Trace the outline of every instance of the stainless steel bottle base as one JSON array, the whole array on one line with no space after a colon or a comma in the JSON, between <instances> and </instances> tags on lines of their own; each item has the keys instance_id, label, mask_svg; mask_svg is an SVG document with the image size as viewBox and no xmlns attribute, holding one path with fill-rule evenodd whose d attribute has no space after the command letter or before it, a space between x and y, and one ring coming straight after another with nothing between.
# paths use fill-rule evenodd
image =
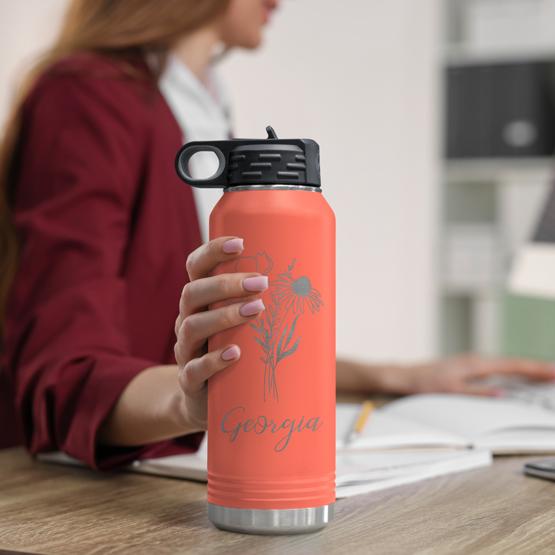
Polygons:
<instances>
[{"instance_id":1,"label":"stainless steel bottle base","mask_svg":"<svg viewBox=\"0 0 555 555\"><path fill-rule=\"evenodd\" d=\"M334 511L334 504L310 508L269 510L263 509L248 509L230 508L208 503L208 518L217 527L224 530L253 534L296 534L313 532L323 528L332 520Z\"/></svg>"}]
</instances>

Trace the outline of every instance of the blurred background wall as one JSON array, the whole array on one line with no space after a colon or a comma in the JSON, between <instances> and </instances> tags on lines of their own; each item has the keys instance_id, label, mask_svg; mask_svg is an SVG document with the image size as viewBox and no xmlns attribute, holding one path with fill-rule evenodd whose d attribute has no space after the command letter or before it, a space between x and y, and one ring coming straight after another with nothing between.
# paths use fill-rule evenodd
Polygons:
<instances>
[{"instance_id":1,"label":"blurred background wall","mask_svg":"<svg viewBox=\"0 0 555 555\"><path fill-rule=\"evenodd\" d=\"M234 104L235 135L242 136L263 136L265 124L272 123L280 136L304 136L316 139L321 144L323 188L338 217L338 352L369 360L426 358L439 350L438 330L439 306L438 288L440 132L440 0L389 0L385 2L318 0L286 1L272 23L264 47L255 53L233 53L222 63L221 72L228 84ZM67 0L0 0L0 119L3 123L17 77L54 35Z\"/></svg>"},{"instance_id":2,"label":"blurred background wall","mask_svg":"<svg viewBox=\"0 0 555 555\"><path fill-rule=\"evenodd\" d=\"M244 136L260 136L269 121L281 136L305 136L317 139L321 146L323 190L337 216L337 262L338 352L368 359L427 357L436 350L436 291L435 280L439 105L437 64L440 14L438 0L389 0L385 2L318 0L285 1L271 26L264 49L254 53L236 53L222 67L234 100L237 133Z\"/></svg>"}]
</instances>

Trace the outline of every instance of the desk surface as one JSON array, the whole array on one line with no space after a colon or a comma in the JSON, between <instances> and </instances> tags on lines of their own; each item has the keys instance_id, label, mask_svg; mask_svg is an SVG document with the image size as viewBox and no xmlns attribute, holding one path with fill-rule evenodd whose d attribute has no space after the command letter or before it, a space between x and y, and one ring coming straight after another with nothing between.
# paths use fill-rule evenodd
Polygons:
<instances>
[{"instance_id":1,"label":"desk surface","mask_svg":"<svg viewBox=\"0 0 555 555\"><path fill-rule=\"evenodd\" d=\"M198 553L254 554L385 553L509 553L530 554L553 553L555 546L555 483L526 477L521 474L524 457L510 457L496 460L492 467L434 479L419 483L337 501L335 521L322 532L298 536L280 537L251 536L219 531L206 520L206 486L197 483L125 473L102 475L83 469L48 465L34 461L20 448L0 452L0 548L43 554L85 554Z\"/></svg>"}]
</instances>

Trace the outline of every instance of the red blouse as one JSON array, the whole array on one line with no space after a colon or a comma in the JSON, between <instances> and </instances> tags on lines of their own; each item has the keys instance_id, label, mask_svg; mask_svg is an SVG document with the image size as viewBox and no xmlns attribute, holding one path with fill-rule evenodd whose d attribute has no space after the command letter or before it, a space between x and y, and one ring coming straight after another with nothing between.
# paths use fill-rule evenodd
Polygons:
<instances>
[{"instance_id":1,"label":"red blouse","mask_svg":"<svg viewBox=\"0 0 555 555\"><path fill-rule=\"evenodd\" d=\"M147 366L174 363L174 326L180 293L187 280L185 261L188 253L201 243L192 191L176 177L173 159L182 142L180 129L156 86L147 77L144 63L135 64L138 74L131 76L112 60L92 55L78 55L59 63L39 80L24 104L21 138L14 164L14 218L21 245L19 266L8 307L3 362L27 447L33 453L60 449L94 467L107 468L138 458L197 449L202 432L173 441L135 448L106 448L95 445L99 427L130 380Z\"/></svg>"}]
</instances>

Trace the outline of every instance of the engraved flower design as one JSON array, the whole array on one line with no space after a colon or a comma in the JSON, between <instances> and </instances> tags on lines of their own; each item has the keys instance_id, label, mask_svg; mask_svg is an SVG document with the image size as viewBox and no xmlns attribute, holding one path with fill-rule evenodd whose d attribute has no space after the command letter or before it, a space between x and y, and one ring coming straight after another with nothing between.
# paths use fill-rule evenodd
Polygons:
<instances>
[{"instance_id":1,"label":"engraved flower design","mask_svg":"<svg viewBox=\"0 0 555 555\"><path fill-rule=\"evenodd\" d=\"M260 345L263 355L260 360L264 363L264 402L268 399L279 400L279 394L277 382L277 368L284 359L293 355L297 350L301 340L296 327L306 308L313 314L319 311L323 303L320 293L312 285L310 279L306 276L295 277L292 273L297 261L293 259L285 272L279 274L275 280L270 279L271 288L269 295L271 300L263 314L248 325L255 331L254 340ZM244 271L246 263L250 267L254 264L255 271L260 271L263 266L268 274L273 267L273 261L267 253L263 252L251 257L241 257L240 269Z\"/></svg>"},{"instance_id":2,"label":"engraved flower design","mask_svg":"<svg viewBox=\"0 0 555 555\"><path fill-rule=\"evenodd\" d=\"M312 286L310 279L306 276L302 276L295 278L291 273L291 266L288 272L280 274L277 279L273 282L276 299L283 305L285 312L291 309L294 314L304 313L306 307L313 313L318 312L323 303L319 291Z\"/></svg>"}]
</instances>

